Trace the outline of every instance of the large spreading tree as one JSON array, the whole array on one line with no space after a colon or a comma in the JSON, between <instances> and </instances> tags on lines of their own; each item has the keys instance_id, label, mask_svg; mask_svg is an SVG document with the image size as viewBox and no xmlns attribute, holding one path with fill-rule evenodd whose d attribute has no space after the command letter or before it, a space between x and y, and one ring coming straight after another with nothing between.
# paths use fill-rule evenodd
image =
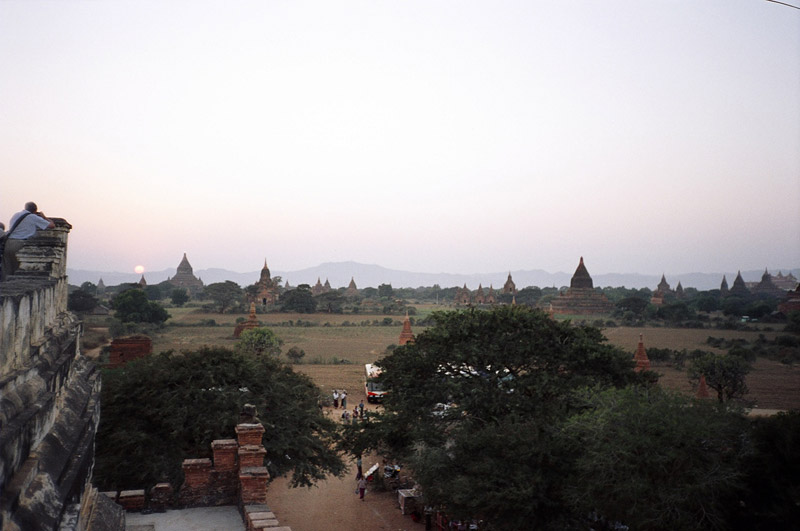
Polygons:
<instances>
[{"instance_id":1,"label":"large spreading tree","mask_svg":"<svg viewBox=\"0 0 800 531\"><path fill-rule=\"evenodd\" d=\"M332 446L337 427L335 422L325 417L318 407L319 390L308 377L297 373L271 356L257 356L216 348L180 354L164 353L134 361L119 368L104 371L102 393L103 413L96 440L95 483L105 490L148 488L161 481L170 481L177 489L183 482L181 464L184 458L211 457L210 443L214 440L231 438L244 404L254 404L266 430L263 441L268 457L266 465L272 478L290 474L294 486L308 486L330 474L341 475L345 466Z\"/></svg>"},{"instance_id":2,"label":"large spreading tree","mask_svg":"<svg viewBox=\"0 0 800 531\"><path fill-rule=\"evenodd\" d=\"M115 317L120 321L124 323L141 323L162 324L171 316L158 302L150 301L144 291L138 288L125 290L112 300L112 306L115 311Z\"/></svg>"},{"instance_id":3,"label":"large spreading tree","mask_svg":"<svg viewBox=\"0 0 800 531\"><path fill-rule=\"evenodd\" d=\"M220 313L225 313L226 310L242 301L244 292L238 284L232 281L226 281L209 284L203 289L203 296L212 301Z\"/></svg>"},{"instance_id":4,"label":"large spreading tree","mask_svg":"<svg viewBox=\"0 0 800 531\"><path fill-rule=\"evenodd\" d=\"M692 360L689 372L690 381L697 385L701 376L705 376L707 385L717 393L717 398L720 403L742 398L749 392L746 383L746 375L752 370L749 362L741 356L733 354L723 355L712 353L705 353Z\"/></svg>"},{"instance_id":5,"label":"large spreading tree","mask_svg":"<svg viewBox=\"0 0 800 531\"><path fill-rule=\"evenodd\" d=\"M379 362L387 394L384 412L367 422L348 427L344 447L356 453L372 448L410 465L428 503L445 507L453 517L482 518L490 529L525 529L561 525L571 518L562 494L565 467L574 459L564 451L560 434L566 419L581 403L578 392L587 387L621 387L640 380L629 355L607 344L599 330L555 321L543 312L520 306L506 306L489 311L471 310L433 314L434 325L418 336L415 342L398 348Z\"/></svg>"},{"instance_id":6,"label":"large spreading tree","mask_svg":"<svg viewBox=\"0 0 800 531\"><path fill-rule=\"evenodd\" d=\"M729 507L736 506L744 474L743 463L750 451L745 417L735 410L723 407L712 401L697 400L655 387L632 387L587 394L587 409L569 419L564 432L564 445L576 459L568 469L564 491L575 513L597 516L594 528L612 527L618 522L637 530L680 529L725 529Z\"/></svg>"}]
</instances>

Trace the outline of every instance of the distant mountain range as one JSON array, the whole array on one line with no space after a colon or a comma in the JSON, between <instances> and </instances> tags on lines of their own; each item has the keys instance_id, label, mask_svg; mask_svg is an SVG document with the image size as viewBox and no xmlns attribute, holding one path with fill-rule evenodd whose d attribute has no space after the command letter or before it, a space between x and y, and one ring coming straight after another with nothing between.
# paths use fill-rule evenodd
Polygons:
<instances>
[{"instance_id":1,"label":"distant mountain range","mask_svg":"<svg viewBox=\"0 0 800 531\"><path fill-rule=\"evenodd\" d=\"M280 276L283 284L288 280L291 286L305 283L313 286L319 278L324 283L327 278L333 288L347 287L352 277L358 288L376 287L382 284L390 284L395 288L439 285L443 288L466 285L473 290L482 285L485 289L492 285L496 290L502 287L510 273L518 290L528 286L549 287L568 286L573 273L558 272L552 273L541 270L521 270L479 274L421 273L395 270L376 265L363 264L355 262L329 262L310 268L293 271L271 270L272 277ZM609 273L592 275L595 287L656 288L662 276L631 273ZM683 287L701 290L718 289L724 274L730 287L736 276L735 272L695 273L667 275L666 280L674 290L680 280ZM87 281L97 284L101 277L106 286L139 281L142 275L132 273L106 272L67 268L70 285L79 285ZM255 283L260 278L260 270L242 273L216 268L195 270L194 274L206 284L231 280L243 287ZM175 268L158 271L145 272L144 278L150 284L157 284L175 275ZM761 279L764 270L741 271L745 282L755 282ZM790 272L800 279L800 268L769 270L775 276L780 270L785 275Z\"/></svg>"}]
</instances>

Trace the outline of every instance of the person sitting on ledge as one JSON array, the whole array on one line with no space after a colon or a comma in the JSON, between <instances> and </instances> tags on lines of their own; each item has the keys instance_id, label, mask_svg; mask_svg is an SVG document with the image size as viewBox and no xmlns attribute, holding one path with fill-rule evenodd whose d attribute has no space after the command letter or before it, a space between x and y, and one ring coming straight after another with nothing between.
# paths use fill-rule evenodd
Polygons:
<instances>
[{"instance_id":1,"label":"person sitting on ledge","mask_svg":"<svg viewBox=\"0 0 800 531\"><path fill-rule=\"evenodd\" d=\"M23 210L13 215L10 221L10 227L7 234L7 238L2 259L2 280L6 280L11 275L15 273L19 267L19 263L16 255L20 248L24 246L24 241L30 238L36 234L37 230L50 229L55 227L54 222L45 217L43 213L39 212L36 203L32 202L27 202Z\"/></svg>"}]
</instances>

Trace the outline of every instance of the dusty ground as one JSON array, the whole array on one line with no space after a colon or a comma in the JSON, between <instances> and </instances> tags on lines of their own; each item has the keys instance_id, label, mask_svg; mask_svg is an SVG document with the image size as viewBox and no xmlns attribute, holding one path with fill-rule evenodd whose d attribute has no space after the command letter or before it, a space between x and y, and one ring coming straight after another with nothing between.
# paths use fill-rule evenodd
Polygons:
<instances>
[{"instance_id":1,"label":"dusty ground","mask_svg":"<svg viewBox=\"0 0 800 531\"><path fill-rule=\"evenodd\" d=\"M355 476L356 470L355 463L351 462L347 474L342 478L330 478L309 489L303 488L289 489L287 479L277 479L270 485L267 496L267 503L282 525L291 527L293 531L373 531L384 530L399 531L424 530L424 524L414 522L410 516L401 514L398 504L398 496L396 491L374 491L368 487L364 502L360 501L358 495L354 493L356 486ZM380 460L374 456L368 456L363 461L363 467L365 471ZM326 407L326 414L339 418L341 411ZM354 398L362 399L363 393L359 394L353 393ZM376 408L370 404L369 409Z\"/></svg>"}]
</instances>

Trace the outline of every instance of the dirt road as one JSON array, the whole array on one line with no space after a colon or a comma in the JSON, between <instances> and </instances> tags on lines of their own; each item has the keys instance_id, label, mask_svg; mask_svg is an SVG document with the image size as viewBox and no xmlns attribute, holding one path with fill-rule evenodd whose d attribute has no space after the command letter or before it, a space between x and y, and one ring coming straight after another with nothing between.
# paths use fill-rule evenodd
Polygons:
<instances>
[{"instance_id":1,"label":"dirt road","mask_svg":"<svg viewBox=\"0 0 800 531\"><path fill-rule=\"evenodd\" d=\"M396 491L377 492L368 488L363 502L355 492L356 484L355 478L356 472L355 462L351 462L345 478L332 478L322 482L311 488L288 489L289 480L282 478L276 480L270 485L267 496L267 503L282 525L291 527L293 531L424 531L424 523L415 523L410 516L401 514L398 504L398 496ZM377 462L377 458L371 457L363 459L364 471ZM327 414L337 414L330 407Z\"/></svg>"}]
</instances>

